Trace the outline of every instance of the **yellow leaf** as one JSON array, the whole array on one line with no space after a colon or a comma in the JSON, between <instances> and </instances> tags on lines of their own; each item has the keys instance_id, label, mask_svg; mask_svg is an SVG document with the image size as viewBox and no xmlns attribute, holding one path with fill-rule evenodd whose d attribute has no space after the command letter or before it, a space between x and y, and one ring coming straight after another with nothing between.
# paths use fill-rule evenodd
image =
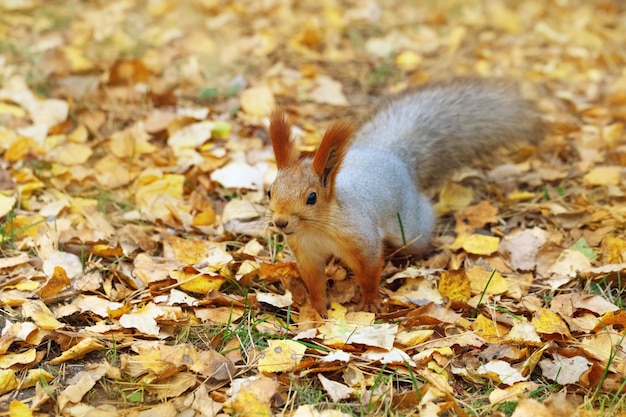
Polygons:
<instances>
[{"instance_id":1,"label":"yellow leaf","mask_svg":"<svg viewBox=\"0 0 626 417\"><path fill-rule=\"evenodd\" d=\"M141 209L150 210L152 205L163 195L168 195L178 199L182 199L183 193L183 186L186 178L182 175L174 174L165 174L162 178L154 180L148 184L139 187L135 195L136 203Z\"/></svg>"},{"instance_id":2,"label":"yellow leaf","mask_svg":"<svg viewBox=\"0 0 626 417\"><path fill-rule=\"evenodd\" d=\"M458 301L467 302L471 297L470 282L464 270L450 270L442 273L439 281L438 288L442 296L446 297L452 301Z\"/></svg>"},{"instance_id":3,"label":"yellow leaf","mask_svg":"<svg viewBox=\"0 0 626 417\"><path fill-rule=\"evenodd\" d=\"M211 131L211 138L216 139L226 139L230 136L231 128L232 128L230 124L224 121L216 121L212 130Z\"/></svg>"},{"instance_id":4,"label":"yellow leaf","mask_svg":"<svg viewBox=\"0 0 626 417\"><path fill-rule=\"evenodd\" d=\"M44 300L53 296L57 294L62 290L69 286L71 282L64 268L60 266L55 266L53 274L37 292L40 297Z\"/></svg>"},{"instance_id":5,"label":"yellow leaf","mask_svg":"<svg viewBox=\"0 0 626 417\"><path fill-rule=\"evenodd\" d=\"M471 325L471 329L475 331L477 335L491 342L497 343L504 337L509 330L508 328L502 325L497 323L481 314L476 319Z\"/></svg>"},{"instance_id":6,"label":"yellow leaf","mask_svg":"<svg viewBox=\"0 0 626 417\"><path fill-rule=\"evenodd\" d=\"M405 71L413 71L417 69L422 60L421 56L413 51L405 51L397 56L395 60L396 65L400 68Z\"/></svg>"},{"instance_id":7,"label":"yellow leaf","mask_svg":"<svg viewBox=\"0 0 626 417\"><path fill-rule=\"evenodd\" d=\"M571 335L566 324L558 314L545 308L541 308L535 313L531 323L540 334L555 334L563 336L565 338L570 339Z\"/></svg>"},{"instance_id":8,"label":"yellow leaf","mask_svg":"<svg viewBox=\"0 0 626 417\"><path fill-rule=\"evenodd\" d=\"M439 202L435 204L435 209L438 216L443 215L451 211L455 211L467 206L473 201L473 192L471 188L465 187L448 181L441 190L439 197Z\"/></svg>"},{"instance_id":9,"label":"yellow leaf","mask_svg":"<svg viewBox=\"0 0 626 417\"><path fill-rule=\"evenodd\" d=\"M470 282L472 294L478 294L483 293L491 295L502 294L508 290L508 284L501 274L494 270L490 272L481 266L477 265L465 271Z\"/></svg>"},{"instance_id":10,"label":"yellow leaf","mask_svg":"<svg viewBox=\"0 0 626 417\"><path fill-rule=\"evenodd\" d=\"M18 387L18 381L14 371L9 369L5 370L0 369L0 395L13 390Z\"/></svg>"},{"instance_id":11,"label":"yellow leaf","mask_svg":"<svg viewBox=\"0 0 626 417\"><path fill-rule=\"evenodd\" d=\"M451 56L457 51L462 42L465 37L467 30L464 26L455 26L450 33L449 40L448 52Z\"/></svg>"},{"instance_id":12,"label":"yellow leaf","mask_svg":"<svg viewBox=\"0 0 626 417\"><path fill-rule=\"evenodd\" d=\"M416 346L424 342L430 338L434 333L434 330L407 329L399 332L396 336L395 341L399 344L405 346Z\"/></svg>"},{"instance_id":13,"label":"yellow leaf","mask_svg":"<svg viewBox=\"0 0 626 417\"><path fill-rule=\"evenodd\" d=\"M2 102L0 102L0 115L5 115L12 116L18 118L22 118L26 116L27 114L25 110L21 107L15 105L9 104Z\"/></svg>"},{"instance_id":14,"label":"yellow leaf","mask_svg":"<svg viewBox=\"0 0 626 417\"><path fill-rule=\"evenodd\" d=\"M602 251L603 261L608 264L618 264L626 262L626 241L618 237L607 236L602 242Z\"/></svg>"},{"instance_id":15,"label":"yellow leaf","mask_svg":"<svg viewBox=\"0 0 626 417\"><path fill-rule=\"evenodd\" d=\"M196 214L193 219L192 224L194 226L209 226L214 224L216 220L216 214L213 208L208 208L203 211Z\"/></svg>"},{"instance_id":16,"label":"yellow leaf","mask_svg":"<svg viewBox=\"0 0 626 417\"><path fill-rule=\"evenodd\" d=\"M20 137L19 139L12 142L6 150L3 157L7 161L12 162L19 161L23 160L27 155L31 154L39 154L44 153L42 149L33 139L25 137Z\"/></svg>"},{"instance_id":17,"label":"yellow leaf","mask_svg":"<svg viewBox=\"0 0 626 417\"><path fill-rule=\"evenodd\" d=\"M89 133L85 125L81 124L80 124L68 135L67 139L72 142L77 143L83 143L87 142L89 134Z\"/></svg>"},{"instance_id":18,"label":"yellow leaf","mask_svg":"<svg viewBox=\"0 0 626 417\"><path fill-rule=\"evenodd\" d=\"M65 326L63 323L59 322L45 304L39 300L35 300L33 301L28 301L22 305L23 315L33 320L37 326L43 330L55 330Z\"/></svg>"},{"instance_id":19,"label":"yellow leaf","mask_svg":"<svg viewBox=\"0 0 626 417\"><path fill-rule=\"evenodd\" d=\"M526 201L535 198L535 193L534 193L527 191L520 191L516 190L508 194L507 197L509 200L516 201Z\"/></svg>"},{"instance_id":20,"label":"yellow leaf","mask_svg":"<svg viewBox=\"0 0 626 417\"><path fill-rule=\"evenodd\" d=\"M481 255L489 255L497 251L500 243L500 239L496 237L478 234L472 234L472 235L465 237L462 246L465 251L472 254Z\"/></svg>"},{"instance_id":21,"label":"yellow leaf","mask_svg":"<svg viewBox=\"0 0 626 417\"><path fill-rule=\"evenodd\" d=\"M39 368L40 369L30 369L27 374L25 378L22 380L21 385L22 388L34 387L37 383L41 383L43 381L50 382L55 377L43 369Z\"/></svg>"},{"instance_id":22,"label":"yellow leaf","mask_svg":"<svg viewBox=\"0 0 626 417\"><path fill-rule=\"evenodd\" d=\"M180 283L180 288L186 291L201 294L208 294L213 290L217 291L226 280L226 279L218 275L213 276L213 275L204 274L192 268L189 270L179 270L171 271L170 276L175 279Z\"/></svg>"},{"instance_id":23,"label":"yellow leaf","mask_svg":"<svg viewBox=\"0 0 626 417\"><path fill-rule=\"evenodd\" d=\"M36 359L36 350L33 348L21 353L11 353L0 356L0 369L7 369L15 365L27 365L33 363Z\"/></svg>"},{"instance_id":24,"label":"yellow leaf","mask_svg":"<svg viewBox=\"0 0 626 417\"><path fill-rule=\"evenodd\" d=\"M69 64L72 72L85 72L91 70L95 67L93 62L91 60L84 56L84 48L79 48L72 46L66 46L61 48L61 50Z\"/></svg>"},{"instance_id":25,"label":"yellow leaf","mask_svg":"<svg viewBox=\"0 0 626 417\"><path fill-rule=\"evenodd\" d=\"M240 95L241 105L244 112L252 116L260 117L268 115L276 105L273 93L267 86L258 86L242 91Z\"/></svg>"},{"instance_id":26,"label":"yellow leaf","mask_svg":"<svg viewBox=\"0 0 626 417\"><path fill-rule=\"evenodd\" d=\"M621 173L621 167L617 166L603 166L594 168L588 173L583 177L583 181L584 185L588 186L611 185L619 185L620 181Z\"/></svg>"},{"instance_id":27,"label":"yellow leaf","mask_svg":"<svg viewBox=\"0 0 626 417\"><path fill-rule=\"evenodd\" d=\"M32 411L30 410L28 406L20 401L15 400L10 403L9 408L9 417L32 417L33 415Z\"/></svg>"},{"instance_id":28,"label":"yellow leaf","mask_svg":"<svg viewBox=\"0 0 626 417\"><path fill-rule=\"evenodd\" d=\"M54 149L48 153L50 160L63 165L77 165L84 164L89 158L93 152L90 146L80 143L68 142Z\"/></svg>"},{"instance_id":29,"label":"yellow leaf","mask_svg":"<svg viewBox=\"0 0 626 417\"><path fill-rule=\"evenodd\" d=\"M494 25L510 33L517 33L521 31L518 15L513 11L504 6L502 3L493 3L490 9L491 21Z\"/></svg>"},{"instance_id":30,"label":"yellow leaf","mask_svg":"<svg viewBox=\"0 0 626 417\"><path fill-rule=\"evenodd\" d=\"M261 354L258 364L258 368L260 372L267 372L272 373L292 371L302 360L306 347L301 343L291 340L270 340L268 348L264 349Z\"/></svg>"},{"instance_id":31,"label":"yellow leaf","mask_svg":"<svg viewBox=\"0 0 626 417\"><path fill-rule=\"evenodd\" d=\"M242 417L268 417L272 416L269 404L261 401L256 396L249 392L241 391L237 395L232 402L233 414Z\"/></svg>"},{"instance_id":32,"label":"yellow leaf","mask_svg":"<svg viewBox=\"0 0 626 417\"><path fill-rule=\"evenodd\" d=\"M88 353L94 351L101 350L104 346L103 344L94 338L89 337L82 340L77 344L69 349L65 351L59 356L49 361L50 364L55 365L59 364L68 360L75 359L80 359Z\"/></svg>"}]
</instances>

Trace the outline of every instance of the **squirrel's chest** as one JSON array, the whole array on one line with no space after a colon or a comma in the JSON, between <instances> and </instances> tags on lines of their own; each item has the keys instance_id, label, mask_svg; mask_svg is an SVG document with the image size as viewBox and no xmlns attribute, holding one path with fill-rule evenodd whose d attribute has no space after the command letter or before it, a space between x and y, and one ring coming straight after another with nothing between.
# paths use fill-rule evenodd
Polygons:
<instances>
[{"instance_id":1,"label":"squirrel's chest","mask_svg":"<svg viewBox=\"0 0 626 417\"><path fill-rule=\"evenodd\" d=\"M339 255L342 251L342 237L336 233L324 233L320 231L304 231L303 233L287 236L287 240L290 247L306 256L326 258L332 255Z\"/></svg>"}]
</instances>

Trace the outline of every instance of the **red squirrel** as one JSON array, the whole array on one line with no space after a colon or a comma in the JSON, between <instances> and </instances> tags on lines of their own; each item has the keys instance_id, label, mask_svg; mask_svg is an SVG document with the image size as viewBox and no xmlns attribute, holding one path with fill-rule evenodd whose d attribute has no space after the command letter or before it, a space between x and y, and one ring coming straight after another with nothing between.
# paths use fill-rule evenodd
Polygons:
<instances>
[{"instance_id":1,"label":"red squirrel","mask_svg":"<svg viewBox=\"0 0 626 417\"><path fill-rule=\"evenodd\" d=\"M276 111L271 115L269 130L278 169L277 177L268 192L273 223L284 235L295 256L300 274L306 286L312 306L324 317L327 309L325 266L331 256L339 258L353 273L360 288L361 298L358 308L380 311L379 286L384 260L383 253L385 244L398 248L404 245L409 253L419 257L427 250L436 220L432 204L419 190L442 181L451 171L470 165L472 160L494 154L495 149L523 142L537 143L542 136L543 128L541 119L533 104L522 97L511 83L501 80L461 77L433 83L409 90L388 101L353 134L353 125L347 122L337 122L328 128L314 157L299 157L290 135L290 125L284 113Z\"/></svg>"}]
</instances>

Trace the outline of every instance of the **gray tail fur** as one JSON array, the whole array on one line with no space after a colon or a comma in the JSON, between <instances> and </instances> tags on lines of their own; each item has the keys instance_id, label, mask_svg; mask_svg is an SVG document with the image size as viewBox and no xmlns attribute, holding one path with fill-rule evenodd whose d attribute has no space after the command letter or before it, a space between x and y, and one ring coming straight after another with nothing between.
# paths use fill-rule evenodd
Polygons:
<instances>
[{"instance_id":1,"label":"gray tail fur","mask_svg":"<svg viewBox=\"0 0 626 417\"><path fill-rule=\"evenodd\" d=\"M510 148L522 142L537 143L544 135L544 126L534 105L520 95L515 84L504 80L460 77L445 81L433 83L407 91L383 105L357 132L352 147L371 147L395 153L414 168L413 176L422 187L431 186L446 177L451 171L467 166L474 160L491 155L499 148Z\"/></svg>"}]
</instances>

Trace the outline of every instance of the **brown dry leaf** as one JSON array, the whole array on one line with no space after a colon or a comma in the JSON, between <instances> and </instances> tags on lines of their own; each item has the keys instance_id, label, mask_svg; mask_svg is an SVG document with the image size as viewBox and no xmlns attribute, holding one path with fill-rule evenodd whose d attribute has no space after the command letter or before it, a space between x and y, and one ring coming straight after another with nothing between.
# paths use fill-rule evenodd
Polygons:
<instances>
[{"instance_id":1,"label":"brown dry leaf","mask_svg":"<svg viewBox=\"0 0 626 417\"><path fill-rule=\"evenodd\" d=\"M492 360L483 365L478 368L477 372L481 375L490 380L505 385L510 386L527 379L518 370L511 366L508 362L500 360Z\"/></svg>"},{"instance_id":2,"label":"brown dry leaf","mask_svg":"<svg viewBox=\"0 0 626 417\"><path fill-rule=\"evenodd\" d=\"M434 334L434 330L420 330L408 329L397 332L399 333L396 336L396 343L408 347L416 346L430 339L430 337Z\"/></svg>"},{"instance_id":3,"label":"brown dry leaf","mask_svg":"<svg viewBox=\"0 0 626 417\"><path fill-rule=\"evenodd\" d=\"M504 388L495 388L489 395L489 400L490 404L496 404L511 401L518 401L525 398L528 398L530 394L540 386L537 383L532 381L527 381L523 382L520 382Z\"/></svg>"},{"instance_id":4,"label":"brown dry leaf","mask_svg":"<svg viewBox=\"0 0 626 417\"><path fill-rule=\"evenodd\" d=\"M591 268L591 263L590 259L578 250L567 249L562 251L562 252L554 264L549 268L549 272L559 277L575 277L578 271L585 271Z\"/></svg>"},{"instance_id":5,"label":"brown dry leaf","mask_svg":"<svg viewBox=\"0 0 626 417\"><path fill-rule=\"evenodd\" d=\"M410 327L427 324L452 323L456 323L461 316L450 309L445 307L436 305L433 302L408 313L406 319L405 326Z\"/></svg>"},{"instance_id":6,"label":"brown dry leaf","mask_svg":"<svg viewBox=\"0 0 626 417\"><path fill-rule=\"evenodd\" d=\"M124 314L119 318L119 324L126 328L133 328L146 335L159 336L160 328L157 323L156 318L165 314L164 309L151 302L144 306L130 313Z\"/></svg>"},{"instance_id":7,"label":"brown dry leaf","mask_svg":"<svg viewBox=\"0 0 626 417\"><path fill-rule=\"evenodd\" d=\"M488 201L483 201L476 205L468 206L455 213L455 219L458 223L461 221L466 220L468 225L472 228L475 229L484 227L487 223L498 223L498 208L494 206Z\"/></svg>"},{"instance_id":8,"label":"brown dry leaf","mask_svg":"<svg viewBox=\"0 0 626 417\"><path fill-rule=\"evenodd\" d=\"M110 68L108 81L110 85L129 84L133 84L146 81L150 75L149 69L139 60L136 59L132 60L124 60L118 61Z\"/></svg>"},{"instance_id":9,"label":"brown dry leaf","mask_svg":"<svg viewBox=\"0 0 626 417\"><path fill-rule=\"evenodd\" d=\"M169 398L181 396L184 392L197 385L198 381L197 376L189 372L179 372L170 377L159 381L155 384L147 385L146 389L147 391L156 395L161 402Z\"/></svg>"},{"instance_id":10,"label":"brown dry leaf","mask_svg":"<svg viewBox=\"0 0 626 417\"><path fill-rule=\"evenodd\" d=\"M78 373L69 379L67 388L66 388L60 393L57 401L60 410L64 410L69 405L79 403L82 399L84 395L88 393L91 389L108 371L111 366L105 362L98 364L91 364L86 367L86 369Z\"/></svg>"},{"instance_id":11,"label":"brown dry leaf","mask_svg":"<svg viewBox=\"0 0 626 417\"><path fill-rule=\"evenodd\" d=\"M536 227L531 229L520 230L505 236L500 247L501 251L509 254L511 266L516 270L527 271L531 271L535 269L536 265L536 258L539 250L547 240L549 235L545 230Z\"/></svg>"},{"instance_id":12,"label":"brown dry leaf","mask_svg":"<svg viewBox=\"0 0 626 417\"><path fill-rule=\"evenodd\" d=\"M511 417L554 417L553 413L543 404L536 400L532 399L522 399L518 404L516 408Z\"/></svg>"},{"instance_id":13,"label":"brown dry leaf","mask_svg":"<svg viewBox=\"0 0 626 417\"><path fill-rule=\"evenodd\" d=\"M555 352L552 359L544 359L539 362L539 365L542 371L542 375L549 379L554 381L561 385L572 384L578 384L583 373L585 373L591 365L588 360L581 356L566 357L562 356Z\"/></svg>"},{"instance_id":14,"label":"brown dry leaf","mask_svg":"<svg viewBox=\"0 0 626 417\"><path fill-rule=\"evenodd\" d=\"M354 392L354 388L348 386L339 382L334 381L327 378L322 374L318 374L318 377L324 389L328 394L331 398L333 402L337 403L341 400L349 398L352 393Z\"/></svg>"},{"instance_id":15,"label":"brown dry leaf","mask_svg":"<svg viewBox=\"0 0 626 417\"><path fill-rule=\"evenodd\" d=\"M390 297L400 303L406 304L407 300L416 305L424 305L431 302L442 305L443 301L442 295L432 280L429 280L422 277L406 279L402 286L397 289ZM396 274L391 278L392 280L402 277L414 275L411 271L404 271Z\"/></svg>"}]
</instances>

